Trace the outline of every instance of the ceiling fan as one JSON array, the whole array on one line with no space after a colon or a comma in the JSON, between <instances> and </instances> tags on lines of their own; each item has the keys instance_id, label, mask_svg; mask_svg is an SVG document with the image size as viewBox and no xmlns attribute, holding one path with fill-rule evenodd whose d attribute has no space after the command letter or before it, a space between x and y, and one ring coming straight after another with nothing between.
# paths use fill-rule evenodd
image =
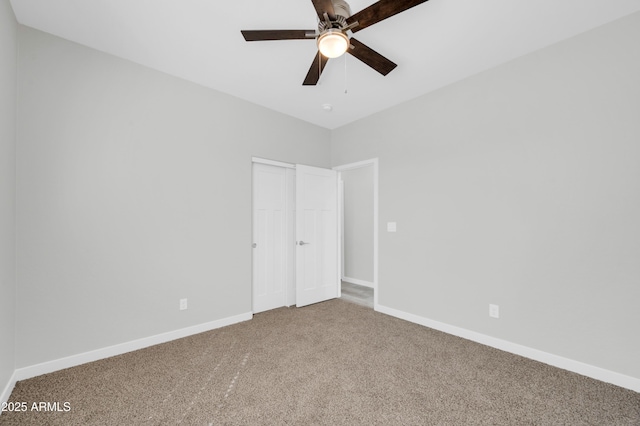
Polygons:
<instances>
[{"instance_id":1,"label":"ceiling fan","mask_svg":"<svg viewBox=\"0 0 640 426\"><path fill-rule=\"evenodd\" d=\"M336 58L347 52L371 67L382 75L386 75L398 65L349 35L348 32L354 33L392 16L423 3L428 0L381 0L353 15L347 2L343 0L311 0L317 13L319 20L318 30L262 30L245 30L241 31L246 41L286 40L301 39L315 39L319 50L302 85L316 85L325 66L330 58Z\"/></svg>"}]
</instances>

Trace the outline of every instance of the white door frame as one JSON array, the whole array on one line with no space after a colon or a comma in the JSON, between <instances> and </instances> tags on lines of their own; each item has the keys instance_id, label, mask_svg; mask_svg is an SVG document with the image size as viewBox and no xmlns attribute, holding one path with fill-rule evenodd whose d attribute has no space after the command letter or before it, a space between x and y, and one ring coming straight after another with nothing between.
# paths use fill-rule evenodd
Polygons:
<instances>
[{"instance_id":1,"label":"white door frame","mask_svg":"<svg viewBox=\"0 0 640 426\"><path fill-rule=\"evenodd\" d=\"M379 238L378 233L378 195L379 191L378 182L379 171L378 158L374 158L372 159L366 160L333 167L333 169L339 173L339 179L341 179L341 172L371 166L373 167L373 245L373 277L374 299L374 310L378 310L378 242ZM341 238L343 238L341 227ZM340 247L341 253L342 251L342 247ZM343 205L339 207L342 209Z\"/></svg>"}]
</instances>

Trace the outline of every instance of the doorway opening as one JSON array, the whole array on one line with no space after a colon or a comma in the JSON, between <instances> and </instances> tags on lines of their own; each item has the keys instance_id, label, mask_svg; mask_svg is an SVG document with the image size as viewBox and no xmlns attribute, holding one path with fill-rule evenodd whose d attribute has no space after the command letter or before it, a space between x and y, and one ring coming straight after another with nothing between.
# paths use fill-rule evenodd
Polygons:
<instances>
[{"instance_id":1,"label":"doorway opening","mask_svg":"<svg viewBox=\"0 0 640 426\"><path fill-rule=\"evenodd\" d=\"M339 174L341 193L341 277L342 297L346 300L376 309L378 302L377 284L378 280L378 159L372 159L343 165L334 168Z\"/></svg>"}]
</instances>

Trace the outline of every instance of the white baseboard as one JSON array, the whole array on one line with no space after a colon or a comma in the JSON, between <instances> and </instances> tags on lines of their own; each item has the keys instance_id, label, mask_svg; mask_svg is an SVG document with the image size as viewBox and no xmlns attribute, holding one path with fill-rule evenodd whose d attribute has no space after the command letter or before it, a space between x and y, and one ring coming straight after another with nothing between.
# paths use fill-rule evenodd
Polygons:
<instances>
[{"instance_id":1,"label":"white baseboard","mask_svg":"<svg viewBox=\"0 0 640 426\"><path fill-rule=\"evenodd\" d=\"M343 277L342 279L343 281L362 286L372 288L374 288L374 284L371 282L354 278L347 277Z\"/></svg>"},{"instance_id":2,"label":"white baseboard","mask_svg":"<svg viewBox=\"0 0 640 426\"><path fill-rule=\"evenodd\" d=\"M4 403L8 401L17 381L18 381L16 377L16 373L14 370L14 372L0 395L0 404ZM0 414L1 416L1 412L0 410Z\"/></svg>"},{"instance_id":3,"label":"white baseboard","mask_svg":"<svg viewBox=\"0 0 640 426\"><path fill-rule=\"evenodd\" d=\"M13 376L13 385L9 384L12 390L16 381L22 380L87 363L141 349L185 337L219 328L252 319L253 314L250 312L230 317L177 330L148 337L71 356L26 367L17 369Z\"/></svg>"},{"instance_id":4,"label":"white baseboard","mask_svg":"<svg viewBox=\"0 0 640 426\"><path fill-rule=\"evenodd\" d=\"M511 353L592 378L598 380L616 385L640 393L640 379L615 372L574 360L566 358L490 336L412 314L377 304L374 309L379 312L463 338Z\"/></svg>"}]
</instances>

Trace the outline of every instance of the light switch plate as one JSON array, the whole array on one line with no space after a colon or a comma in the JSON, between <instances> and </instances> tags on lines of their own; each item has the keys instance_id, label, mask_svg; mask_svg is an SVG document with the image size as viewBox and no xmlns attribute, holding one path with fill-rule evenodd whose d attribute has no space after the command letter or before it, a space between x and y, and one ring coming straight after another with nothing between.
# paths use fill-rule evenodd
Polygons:
<instances>
[{"instance_id":1,"label":"light switch plate","mask_svg":"<svg viewBox=\"0 0 640 426\"><path fill-rule=\"evenodd\" d=\"M397 227L396 222L387 222L387 231L390 232L395 232L397 231Z\"/></svg>"},{"instance_id":2,"label":"light switch plate","mask_svg":"<svg viewBox=\"0 0 640 426\"><path fill-rule=\"evenodd\" d=\"M489 307L489 316L493 318L499 318L499 307L498 305L490 304Z\"/></svg>"}]
</instances>

